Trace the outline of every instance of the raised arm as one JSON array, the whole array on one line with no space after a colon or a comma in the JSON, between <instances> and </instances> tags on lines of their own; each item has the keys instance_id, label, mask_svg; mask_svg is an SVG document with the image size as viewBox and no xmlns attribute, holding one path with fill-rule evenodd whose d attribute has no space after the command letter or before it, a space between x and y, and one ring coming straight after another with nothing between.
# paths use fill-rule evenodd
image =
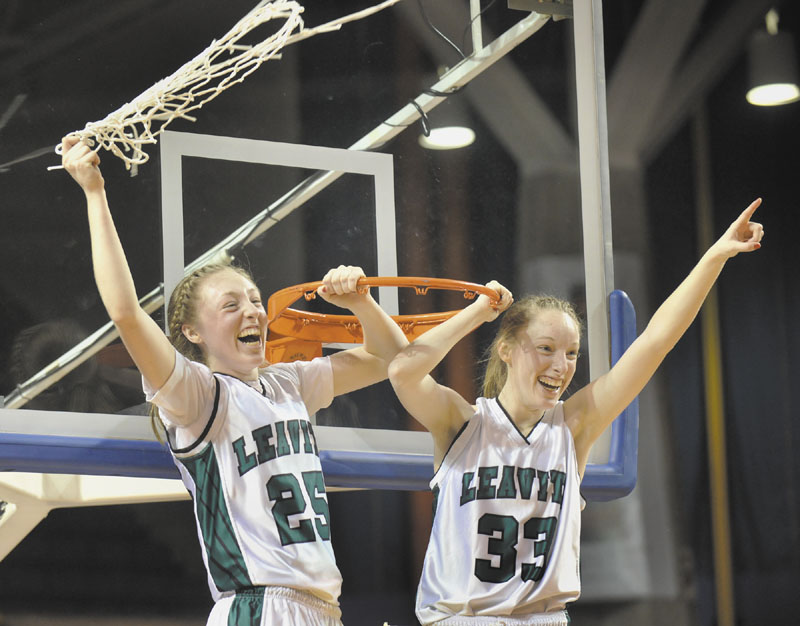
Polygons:
<instances>
[{"instance_id":1,"label":"raised arm","mask_svg":"<svg viewBox=\"0 0 800 626\"><path fill-rule=\"evenodd\" d=\"M609 372L592 382L565 401L565 416L575 439L580 472L583 473L591 446L610 423L643 389L667 354L674 346L695 318L701 306L728 259L741 252L751 252L759 249L764 230L762 225L749 220L762 201L758 198L733 222L722 236L706 252L690 273L657 310L644 330Z\"/></svg>"},{"instance_id":2,"label":"raised arm","mask_svg":"<svg viewBox=\"0 0 800 626\"><path fill-rule=\"evenodd\" d=\"M346 266L339 266L326 274L317 292L325 300L343 308L348 308L358 319L364 332L364 341L362 346L334 354L331 358L333 373L334 395L339 395L362 388L386 379L389 364L399 350L409 343L397 324L377 303L368 292L359 293L357 286L358 280L365 276L360 267Z\"/></svg>"},{"instance_id":3,"label":"raised arm","mask_svg":"<svg viewBox=\"0 0 800 626\"><path fill-rule=\"evenodd\" d=\"M497 291L501 298L494 309L488 297L484 295L449 319L428 331L416 339L398 354L389 366L389 378L398 397L406 410L432 434L434 441L434 464L438 467L451 442L463 424L474 412L473 406L454 390L439 384L429 374L462 338L485 322L492 321L513 302L512 294L495 280L486 285Z\"/></svg>"},{"instance_id":4,"label":"raised arm","mask_svg":"<svg viewBox=\"0 0 800 626\"><path fill-rule=\"evenodd\" d=\"M160 388L171 374L175 360L174 351L165 334L139 304L130 270L110 212L104 186L104 180L99 168L100 159L96 152L75 138L65 137L62 143L63 151L62 161L66 170L81 187L86 197L94 275L100 296L111 319L119 331L124 344L141 373L156 388Z\"/></svg>"}]
</instances>

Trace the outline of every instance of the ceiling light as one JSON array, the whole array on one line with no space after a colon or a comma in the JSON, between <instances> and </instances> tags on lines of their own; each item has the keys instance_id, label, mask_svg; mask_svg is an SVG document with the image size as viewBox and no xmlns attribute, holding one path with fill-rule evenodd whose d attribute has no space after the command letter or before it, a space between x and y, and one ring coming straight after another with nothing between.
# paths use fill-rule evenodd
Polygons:
<instances>
[{"instance_id":1,"label":"ceiling light","mask_svg":"<svg viewBox=\"0 0 800 626\"><path fill-rule=\"evenodd\" d=\"M792 34L778 31L778 13L773 9L766 14L766 31L760 30L751 37L748 51L749 73L749 89L745 97L749 103L761 106L772 106L791 103L800 100L794 44Z\"/></svg>"},{"instance_id":2,"label":"ceiling light","mask_svg":"<svg viewBox=\"0 0 800 626\"><path fill-rule=\"evenodd\" d=\"M419 136L419 144L423 147L430 149L442 150L455 149L465 147L473 143L475 139L475 132L470 128L462 126L445 126L431 129L428 136L422 135Z\"/></svg>"},{"instance_id":3,"label":"ceiling light","mask_svg":"<svg viewBox=\"0 0 800 626\"><path fill-rule=\"evenodd\" d=\"M475 142L476 135L472 128L472 118L464 103L455 98L450 97L429 113L423 126L425 133L419 136L418 141L422 147L434 150L450 150L465 147Z\"/></svg>"}]
</instances>

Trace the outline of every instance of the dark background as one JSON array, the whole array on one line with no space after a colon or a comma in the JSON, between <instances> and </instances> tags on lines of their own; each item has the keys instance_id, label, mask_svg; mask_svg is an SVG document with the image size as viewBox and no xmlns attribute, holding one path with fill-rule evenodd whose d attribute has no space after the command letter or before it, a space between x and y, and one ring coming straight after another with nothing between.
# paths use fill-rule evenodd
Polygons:
<instances>
[{"instance_id":1,"label":"dark background","mask_svg":"<svg viewBox=\"0 0 800 626\"><path fill-rule=\"evenodd\" d=\"M0 284L0 394L7 394L46 358L18 339L23 329L54 320L75 319L86 332L106 322L93 282L80 192L63 172L45 172L58 158L50 153L19 160L58 142L63 134L103 117L196 54L250 8L249 2L130 1L126 2L11 0L0 6L0 112L20 93L25 102L0 129L0 190L2 253ZM719 281L736 611L739 624L795 624L800 613L800 507L798 499L800 429L793 395L800 348L796 185L800 102L776 108L752 107L743 98L748 84L744 38L697 98L708 114L715 232L720 233L755 196L765 200L756 217L766 225L762 251L730 261ZM54 511L0 565L0 614L105 615L196 617L203 624L210 602L188 502ZM198 123L175 122L173 130L347 147L435 80L436 65L392 10L284 50L284 61L271 62L197 113ZM383 149L395 156L399 270L485 282L496 277L513 287L520 278L514 255L518 173L513 159L473 111L478 141L463 151L436 154L418 149L411 128ZM419 511L427 505L426 495L375 491L330 494L334 542L345 582L342 601L346 624L412 623L420 541ZM699 325L695 324L664 363L670 461L677 517L688 562L683 596L695 624L715 624L711 536ZM698 258L695 155L689 116L643 160L647 233L643 246L650 302L662 302ZM373 252L362 249L371 225L357 213L349 227L328 224L327 206L370 206L370 190L352 180L335 184L320 201L292 217L309 245L293 278L271 272L272 237L248 254L264 292L320 276L327 267L352 260L354 248L367 267ZM103 155L103 169L115 218L141 293L158 283L160 272L159 182L157 148L151 148L151 161L131 178L112 155ZM200 251L291 185L272 172L218 166L190 165L187 183L212 180L193 201L197 229L187 234L187 248ZM564 126L573 128L565 37L569 22L551 22L509 56ZM40 401L53 407L116 412L140 401L130 386L110 383L89 366ZM609 80L646 2L619 0L604 6L606 72ZM742 2L708 1L684 57L707 43L708 33ZM368 5L365 1L307 2L305 18L312 26ZM486 25L496 34L522 17L499 1L486 9ZM796 2L781 3L781 30L797 33L800 13ZM381 419L401 425L406 417L391 404ZM373 398L359 398L360 420L370 420ZM612 208L615 203L615 145L611 143ZM453 248L443 243L454 229L464 245ZM482 328L474 349L479 352L489 338ZM291 81L273 64L292 64ZM292 123L268 112L292 110ZM72 335L58 327L68 348Z\"/></svg>"}]
</instances>

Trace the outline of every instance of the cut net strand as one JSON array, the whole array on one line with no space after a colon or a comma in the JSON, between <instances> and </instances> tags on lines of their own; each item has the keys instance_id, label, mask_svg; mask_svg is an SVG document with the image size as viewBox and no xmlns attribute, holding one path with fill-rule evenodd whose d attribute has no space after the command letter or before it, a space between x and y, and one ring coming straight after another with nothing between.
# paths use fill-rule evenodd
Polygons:
<instances>
[{"instance_id":1,"label":"cut net strand","mask_svg":"<svg viewBox=\"0 0 800 626\"><path fill-rule=\"evenodd\" d=\"M395 4L401 0L386 0L376 5L310 29L305 28L301 15L305 8L293 0L263 0L220 39L215 40L202 52L169 76L157 82L137 97L99 121L87 123L84 129L72 132L70 136L79 138L97 150L101 148L109 151L124 162L127 170L149 161L149 157L142 147L156 143L156 138L175 118L196 121L189 113L200 108L228 88L243 81L263 63L271 59L280 58L279 51L287 45L304 40L317 34L339 30L343 24L361 19ZM251 45L239 43L246 34L274 19L281 19L285 21L277 31L261 42ZM56 148L56 153L61 154L60 144Z\"/></svg>"}]
</instances>

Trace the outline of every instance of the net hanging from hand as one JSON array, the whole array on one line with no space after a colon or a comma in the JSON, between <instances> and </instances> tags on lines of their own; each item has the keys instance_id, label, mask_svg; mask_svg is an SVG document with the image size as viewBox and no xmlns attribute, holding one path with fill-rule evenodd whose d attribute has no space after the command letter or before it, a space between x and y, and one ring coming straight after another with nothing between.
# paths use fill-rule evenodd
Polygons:
<instances>
[{"instance_id":1,"label":"net hanging from hand","mask_svg":"<svg viewBox=\"0 0 800 626\"><path fill-rule=\"evenodd\" d=\"M169 76L161 80L102 120L88 123L82 130L70 132L92 146L105 149L124 161L127 170L149 161L149 156L142 147L156 143L156 137L176 118L197 121L188 113L199 108L233 85L241 82L263 63L274 58L280 58L279 51L287 45L303 40L320 33L338 30L343 24L366 17L400 1L389 0L316 27L306 29L301 15L305 8L293 0L263 0L219 40L215 40L201 53ZM249 32L274 19L286 20L278 30L259 43L248 45L239 43ZM60 144L55 151L61 153Z\"/></svg>"}]
</instances>

